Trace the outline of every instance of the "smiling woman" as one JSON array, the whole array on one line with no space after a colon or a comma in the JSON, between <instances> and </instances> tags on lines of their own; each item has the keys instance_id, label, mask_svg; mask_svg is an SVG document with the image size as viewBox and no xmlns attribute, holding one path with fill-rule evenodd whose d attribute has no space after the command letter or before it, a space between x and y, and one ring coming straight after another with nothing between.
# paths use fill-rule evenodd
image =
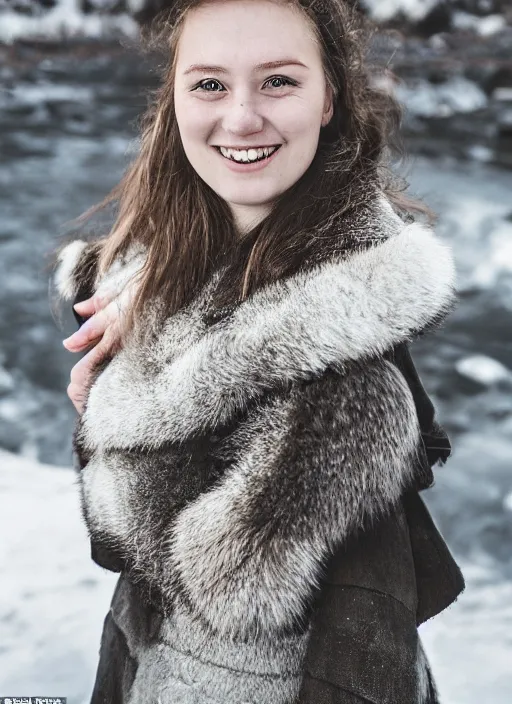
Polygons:
<instances>
[{"instance_id":1,"label":"smiling woman","mask_svg":"<svg viewBox=\"0 0 512 704\"><path fill-rule=\"evenodd\" d=\"M239 229L246 230L268 215L275 199L286 191L307 171L317 151L320 129L328 123L333 114L332 88L328 84L322 62L321 46L313 25L294 4L269 2L210 3L196 8L188 14L179 42L175 67L175 108L184 150L195 171L229 205ZM270 156L259 154L257 149L277 147ZM261 60L271 56L270 62Z\"/></svg>"},{"instance_id":2,"label":"smiling woman","mask_svg":"<svg viewBox=\"0 0 512 704\"><path fill-rule=\"evenodd\" d=\"M432 465L448 457L450 446L412 364L407 343L439 326L455 304L452 254L425 223L413 219L423 208L394 189L387 177L385 156L399 113L392 98L378 90L364 61L363 35L356 16L344 0L177 0L158 29L166 60L161 89L145 119L139 155L104 204L116 200L119 214L110 233L94 242L74 241L59 251L55 285L63 301L74 302L81 329L64 343L73 352L93 347L73 369L68 393L80 412L72 444L94 561L121 574L104 626L93 704L437 704L437 691L416 627L450 605L464 587L463 577L418 494L433 483Z\"/></svg>"}]
</instances>

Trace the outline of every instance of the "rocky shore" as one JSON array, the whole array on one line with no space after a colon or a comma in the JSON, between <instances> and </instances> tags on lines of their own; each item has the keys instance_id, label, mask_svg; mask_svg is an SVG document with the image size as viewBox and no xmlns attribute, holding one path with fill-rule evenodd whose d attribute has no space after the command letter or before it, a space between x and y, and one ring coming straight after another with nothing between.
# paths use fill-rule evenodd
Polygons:
<instances>
[{"instance_id":1,"label":"rocky shore","mask_svg":"<svg viewBox=\"0 0 512 704\"><path fill-rule=\"evenodd\" d=\"M427 38L408 35L398 31L384 31L375 37L374 52L376 62L389 67L394 75L389 74L388 82L393 86L405 108L403 131L411 150L430 155L445 154L491 162L507 167L512 167L512 27L508 26L489 36L477 34L472 28L437 34Z\"/></svg>"}]
</instances>

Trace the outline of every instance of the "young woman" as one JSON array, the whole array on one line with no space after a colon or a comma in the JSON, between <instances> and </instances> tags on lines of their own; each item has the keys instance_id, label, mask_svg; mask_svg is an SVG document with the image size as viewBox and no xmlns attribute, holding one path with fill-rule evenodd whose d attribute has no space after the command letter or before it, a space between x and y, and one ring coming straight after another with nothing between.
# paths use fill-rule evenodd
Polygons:
<instances>
[{"instance_id":1,"label":"young woman","mask_svg":"<svg viewBox=\"0 0 512 704\"><path fill-rule=\"evenodd\" d=\"M162 86L145 121L139 154L107 201L116 201L119 215L109 235L94 242L74 241L59 252L55 283L62 300L74 302L81 328L64 343L72 351L90 350L74 368L68 392L79 412L74 439L74 453L94 561L121 574L105 624L92 702L143 704L327 704L340 703L405 704L438 702L436 689L418 634L418 626L453 602L463 588L462 576L418 493L433 484L432 464L449 456L449 444L407 353L410 341L441 324L454 305L454 270L449 248L410 213L420 208L386 184L384 155L398 111L390 96L380 92L363 62L363 36L347 3L336 0L177 0L159 36L165 41L166 65Z\"/></svg>"}]
</instances>

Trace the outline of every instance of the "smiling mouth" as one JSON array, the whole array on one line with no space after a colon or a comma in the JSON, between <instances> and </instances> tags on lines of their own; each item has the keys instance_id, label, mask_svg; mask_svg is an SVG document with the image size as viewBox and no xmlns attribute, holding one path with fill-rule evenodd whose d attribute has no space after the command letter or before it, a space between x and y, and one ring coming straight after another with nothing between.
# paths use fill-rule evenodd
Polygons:
<instances>
[{"instance_id":1,"label":"smiling mouth","mask_svg":"<svg viewBox=\"0 0 512 704\"><path fill-rule=\"evenodd\" d=\"M225 158L238 163L256 163L270 158L282 145L275 145L263 148L250 148L246 150L236 150L214 145L214 148Z\"/></svg>"}]
</instances>

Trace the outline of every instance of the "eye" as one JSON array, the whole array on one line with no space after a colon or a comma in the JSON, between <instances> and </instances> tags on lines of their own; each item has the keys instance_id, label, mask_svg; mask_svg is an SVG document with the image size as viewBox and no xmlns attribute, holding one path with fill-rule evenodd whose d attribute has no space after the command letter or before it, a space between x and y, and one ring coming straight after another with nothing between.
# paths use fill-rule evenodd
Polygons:
<instances>
[{"instance_id":1,"label":"eye","mask_svg":"<svg viewBox=\"0 0 512 704\"><path fill-rule=\"evenodd\" d=\"M206 93L219 93L225 90L222 85L216 78L205 78L192 89L193 91L200 89ZM299 84L295 81L285 76L273 76L272 78L268 78L263 85L265 86L268 83L273 83L272 88L284 88L284 86L295 86ZM281 81L281 85L276 85L276 81ZM215 87L216 86L220 86L221 90ZM208 86L215 86L210 89Z\"/></svg>"},{"instance_id":2,"label":"eye","mask_svg":"<svg viewBox=\"0 0 512 704\"><path fill-rule=\"evenodd\" d=\"M294 86L298 85L297 82L291 79L284 76L275 76L269 79L263 84L272 83L272 88L281 88L287 85L294 85ZM276 82L281 82L281 85L276 85Z\"/></svg>"},{"instance_id":3,"label":"eye","mask_svg":"<svg viewBox=\"0 0 512 704\"><path fill-rule=\"evenodd\" d=\"M193 90L197 90L199 88L207 92L222 92L218 89L219 85L223 91L222 84L215 79L205 79L199 83Z\"/></svg>"}]
</instances>

